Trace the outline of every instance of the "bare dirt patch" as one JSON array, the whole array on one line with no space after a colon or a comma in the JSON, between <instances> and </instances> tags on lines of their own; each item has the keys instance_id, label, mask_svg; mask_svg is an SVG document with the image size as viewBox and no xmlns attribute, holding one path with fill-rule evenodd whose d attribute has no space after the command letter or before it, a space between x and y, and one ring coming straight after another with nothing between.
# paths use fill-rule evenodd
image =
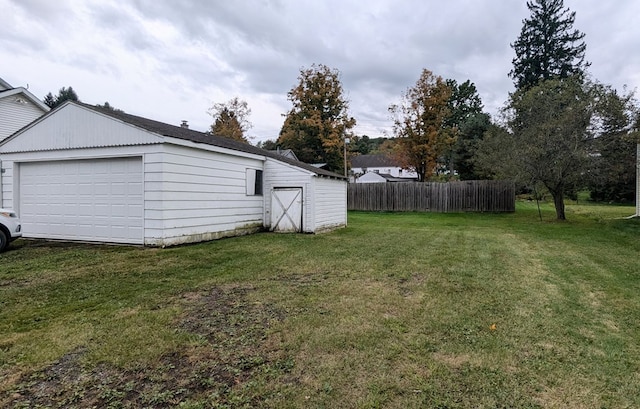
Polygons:
<instances>
[{"instance_id":1,"label":"bare dirt patch","mask_svg":"<svg viewBox=\"0 0 640 409\"><path fill-rule=\"evenodd\" d=\"M87 348L81 348L69 353L42 370L23 375L12 388L0 395L0 406L13 408L34 407L69 408L89 408L93 407L122 408L152 407L157 408L174 407L182 403L200 402L206 406L236 405L260 406L265 396L256 396L245 387L248 383L267 382L270 376L287 376L294 364L280 348L279 342L269 338L269 328L285 318L283 312L272 306L250 300L251 287L228 286L214 288L206 292L185 294L179 301L184 307L184 312L175 324L176 330L192 334L193 341L179 350L163 356L158 360L141 367L123 369L106 364L91 367L82 362Z\"/></svg>"}]
</instances>

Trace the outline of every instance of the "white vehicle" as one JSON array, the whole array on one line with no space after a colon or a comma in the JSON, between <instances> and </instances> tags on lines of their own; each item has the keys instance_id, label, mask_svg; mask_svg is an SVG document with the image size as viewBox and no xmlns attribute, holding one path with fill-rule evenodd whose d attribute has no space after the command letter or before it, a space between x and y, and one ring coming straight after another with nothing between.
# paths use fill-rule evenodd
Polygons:
<instances>
[{"instance_id":1,"label":"white vehicle","mask_svg":"<svg viewBox=\"0 0 640 409\"><path fill-rule=\"evenodd\" d=\"M20 221L15 212L5 209L0 208L0 252L5 250L8 247L9 243L22 236L21 227Z\"/></svg>"}]
</instances>

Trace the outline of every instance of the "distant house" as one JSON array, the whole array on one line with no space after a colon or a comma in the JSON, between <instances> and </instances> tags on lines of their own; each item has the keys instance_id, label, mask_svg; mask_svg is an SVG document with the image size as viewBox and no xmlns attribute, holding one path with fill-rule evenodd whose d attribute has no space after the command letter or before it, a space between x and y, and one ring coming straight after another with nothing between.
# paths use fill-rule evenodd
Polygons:
<instances>
[{"instance_id":1,"label":"distant house","mask_svg":"<svg viewBox=\"0 0 640 409\"><path fill-rule=\"evenodd\" d=\"M351 163L351 170L354 176L356 183L379 183L392 182L413 181L417 180L417 173L401 167L394 159L384 154L375 154L373 155L360 155L352 158Z\"/></svg>"},{"instance_id":2,"label":"distant house","mask_svg":"<svg viewBox=\"0 0 640 409\"><path fill-rule=\"evenodd\" d=\"M13 208L21 217L24 237L35 238L166 246L252 233L262 230L316 233L347 226L347 182L343 176L240 142L124 113L69 101L25 127L0 143L0 207Z\"/></svg>"},{"instance_id":3,"label":"distant house","mask_svg":"<svg viewBox=\"0 0 640 409\"><path fill-rule=\"evenodd\" d=\"M416 178L405 178L395 177L390 174L372 172L368 172L360 176L355 179L355 183L376 183L399 182L405 182L416 181Z\"/></svg>"},{"instance_id":4,"label":"distant house","mask_svg":"<svg viewBox=\"0 0 640 409\"><path fill-rule=\"evenodd\" d=\"M269 152L278 154L288 158L294 160L298 161L299 160L292 149L281 149L279 148L275 150L270 150Z\"/></svg>"},{"instance_id":5,"label":"distant house","mask_svg":"<svg viewBox=\"0 0 640 409\"><path fill-rule=\"evenodd\" d=\"M49 107L42 102L24 87L20 87L14 88L0 77L0 142L15 132L49 111Z\"/></svg>"}]
</instances>

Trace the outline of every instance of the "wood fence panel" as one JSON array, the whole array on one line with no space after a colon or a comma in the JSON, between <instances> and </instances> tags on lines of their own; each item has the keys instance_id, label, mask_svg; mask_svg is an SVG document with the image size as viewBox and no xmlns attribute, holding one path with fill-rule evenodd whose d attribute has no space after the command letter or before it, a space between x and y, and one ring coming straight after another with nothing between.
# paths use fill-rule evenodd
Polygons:
<instances>
[{"instance_id":1,"label":"wood fence panel","mask_svg":"<svg viewBox=\"0 0 640 409\"><path fill-rule=\"evenodd\" d=\"M408 211L439 212L515 212L515 184L510 181L497 181L483 180L481 181L465 181L441 183L431 182L424 183L412 182L388 183L348 184L348 210L376 211L395 211L399 212Z\"/></svg>"}]
</instances>

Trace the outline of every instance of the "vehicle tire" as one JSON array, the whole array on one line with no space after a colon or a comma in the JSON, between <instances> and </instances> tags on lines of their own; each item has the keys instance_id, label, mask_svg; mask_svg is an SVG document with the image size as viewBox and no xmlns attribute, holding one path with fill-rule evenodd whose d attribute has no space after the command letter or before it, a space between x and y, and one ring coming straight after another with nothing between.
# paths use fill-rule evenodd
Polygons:
<instances>
[{"instance_id":1,"label":"vehicle tire","mask_svg":"<svg viewBox=\"0 0 640 409\"><path fill-rule=\"evenodd\" d=\"M0 252L4 251L8 246L8 240L6 235L1 229L0 232Z\"/></svg>"}]
</instances>

